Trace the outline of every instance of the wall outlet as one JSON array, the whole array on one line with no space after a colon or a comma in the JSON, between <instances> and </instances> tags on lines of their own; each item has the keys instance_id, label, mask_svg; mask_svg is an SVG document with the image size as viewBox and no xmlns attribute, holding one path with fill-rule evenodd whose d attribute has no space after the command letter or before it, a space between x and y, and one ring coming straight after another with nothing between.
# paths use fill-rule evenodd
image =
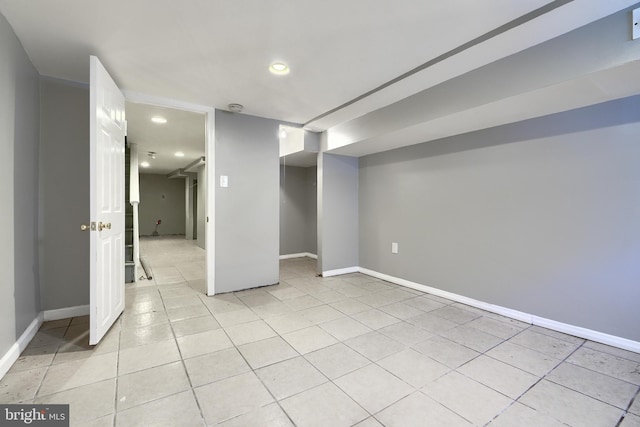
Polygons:
<instances>
[{"instance_id":1,"label":"wall outlet","mask_svg":"<svg viewBox=\"0 0 640 427\"><path fill-rule=\"evenodd\" d=\"M221 174L220 179L220 187L224 188L228 187L228 176L222 176Z\"/></svg>"},{"instance_id":2,"label":"wall outlet","mask_svg":"<svg viewBox=\"0 0 640 427\"><path fill-rule=\"evenodd\" d=\"M640 8L638 8L632 11L632 39L636 39L640 38Z\"/></svg>"},{"instance_id":3,"label":"wall outlet","mask_svg":"<svg viewBox=\"0 0 640 427\"><path fill-rule=\"evenodd\" d=\"M398 243L396 242L392 242L391 248L391 252L394 254L397 254L398 252Z\"/></svg>"}]
</instances>

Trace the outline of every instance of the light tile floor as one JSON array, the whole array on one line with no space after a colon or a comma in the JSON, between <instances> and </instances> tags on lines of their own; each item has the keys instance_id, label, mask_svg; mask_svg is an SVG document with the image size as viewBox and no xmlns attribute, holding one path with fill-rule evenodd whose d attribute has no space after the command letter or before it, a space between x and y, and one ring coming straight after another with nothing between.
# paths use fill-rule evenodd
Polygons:
<instances>
[{"instance_id":1,"label":"light tile floor","mask_svg":"<svg viewBox=\"0 0 640 427\"><path fill-rule=\"evenodd\" d=\"M204 296L204 252L189 242L174 238L143 239L143 254L152 266L154 280L127 285L125 312L97 347L87 346L88 318L82 317L45 323L7 375L0 382L0 402L71 403L72 426L281 426L358 427L462 426L640 426L640 355L529 325L431 295L401 287L357 273L326 279L315 277L315 260L301 259L282 261L280 285L209 297Z\"/></svg>"}]
</instances>

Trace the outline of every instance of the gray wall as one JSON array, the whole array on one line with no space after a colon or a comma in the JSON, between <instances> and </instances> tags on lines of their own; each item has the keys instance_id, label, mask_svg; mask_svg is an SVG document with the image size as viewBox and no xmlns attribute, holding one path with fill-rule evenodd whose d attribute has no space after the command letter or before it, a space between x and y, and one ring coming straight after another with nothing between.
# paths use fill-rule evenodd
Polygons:
<instances>
[{"instance_id":1,"label":"gray wall","mask_svg":"<svg viewBox=\"0 0 640 427\"><path fill-rule=\"evenodd\" d=\"M87 87L75 86L61 82L42 79L41 86L40 195L40 256L42 305L45 310L77 306L89 304L89 233L80 231L80 224L89 222L89 204L89 92Z\"/></svg>"},{"instance_id":2,"label":"gray wall","mask_svg":"<svg viewBox=\"0 0 640 427\"><path fill-rule=\"evenodd\" d=\"M162 222L158 228L158 234L163 235L185 235L185 186L184 179L168 179L165 175L153 174L140 174L139 230L141 236L151 236L155 229L155 224L159 218Z\"/></svg>"},{"instance_id":3,"label":"gray wall","mask_svg":"<svg viewBox=\"0 0 640 427\"><path fill-rule=\"evenodd\" d=\"M279 152L278 129L280 122L241 114L235 114L216 110L215 123L215 182L219 184L219 176L224 175L229 176L229 188L216 187L215 216L215 292L220 293L277 283L279 279Z\"/></svg>"},{"instance_id":4,"label":"gray wall","mask_svg":"<svg viewBox=\"0 0 640 427\"><path fill-rule=\"evenodd\" d=\"M358 213L359 209L358 200L358 159L350 157L325 153L321 153L318 158L318 269L320 273L340 269L359 266L358 239Z\"/></svg>"},{"instance_id":5,"label":"gray wall","mask_svg":"<svg viewBox=\"0 0 640 427\"><path fill-rule=\"evenodd\" d=\"M38 275L37 220L39 120L39 76L5 18L0 13L0 148L2 152L0 159L0 225L0 270L3 276L0 282L0 358L4 355L35 318L40 310Z\"/></svg>"},{"instance_id":6,"label":"gray wall","mask_svg":"<svg viewBox=\"0 0 640 427\"><path fill-rule=\"evenodd\" d=\"M194 199L193 195L194 191L194 181L193 176L188 176L184 179L185 203L185 238L188 240L193 240L194 236L193 229L194 231Z\"/></svg>"},{"instance_id":7,"label":"gray wall","mask_svg":"<svg viewBox=\"0 0 640 427\"><path fill-rule=\"evenodd\" d=\"M280 255L303 253L309 253L316 254L317 214L316 167L297 167L280 165Z\"/></svg>"},{"instance_id":8,"label":"gray wall","mask_svg":"<svg viewBox=\"0 0 640 427\"><path fill-rule=\"evenodd\" d=\"M640 167L640 95L569 112L477 132L361 158L360 167L360 266L490 303L633 340L640 341L640 310L636 307L640 297L640 221ZM391 254L391 241L399 242L399 255Z\"/></svg>"}]
</instances>

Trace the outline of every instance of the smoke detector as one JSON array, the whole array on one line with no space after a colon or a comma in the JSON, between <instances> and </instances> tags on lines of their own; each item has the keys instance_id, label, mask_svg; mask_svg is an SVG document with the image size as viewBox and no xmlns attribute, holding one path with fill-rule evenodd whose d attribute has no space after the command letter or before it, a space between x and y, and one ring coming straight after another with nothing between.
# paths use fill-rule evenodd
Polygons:
<instances>
[{"instance_id":1,"label":"smoke detector","mask_svg":"<svg viewBox=\"0 0 640 427\"><path fill-rule=\"evenodd\" d=\"M243 105L236 103L232 103L228 105L229 112L230 111L234 113L239 113L243 111Z\"/></svg>"}]
</instances>

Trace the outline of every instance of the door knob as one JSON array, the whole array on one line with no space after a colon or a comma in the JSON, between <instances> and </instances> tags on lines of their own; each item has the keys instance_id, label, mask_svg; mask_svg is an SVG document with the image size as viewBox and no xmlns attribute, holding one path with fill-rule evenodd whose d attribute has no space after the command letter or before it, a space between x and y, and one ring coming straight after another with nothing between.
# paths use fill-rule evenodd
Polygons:
<instances>
[{"instance_id":1,"label":"door knob","mask_svg":"<svg viewBox=\"0 0 640 427\"><path fill-rule=\"evenodd\" d=\"M90 224L81 224L80 228L82 231L86 231L90 230L94 231L96 230L96 226L95 222L91 222Z\"/></svg>"},{"instance_id":2,"label":"door knob","mask_svg":"<svg viewBox=\"0 0 640 427\"><path fill-rule=\"evenodd\" d=\"M105 223L99 222L98 226L98 230L101 231L104 229L111 229L111 223Z\"/></svg>"}]
</instances>

